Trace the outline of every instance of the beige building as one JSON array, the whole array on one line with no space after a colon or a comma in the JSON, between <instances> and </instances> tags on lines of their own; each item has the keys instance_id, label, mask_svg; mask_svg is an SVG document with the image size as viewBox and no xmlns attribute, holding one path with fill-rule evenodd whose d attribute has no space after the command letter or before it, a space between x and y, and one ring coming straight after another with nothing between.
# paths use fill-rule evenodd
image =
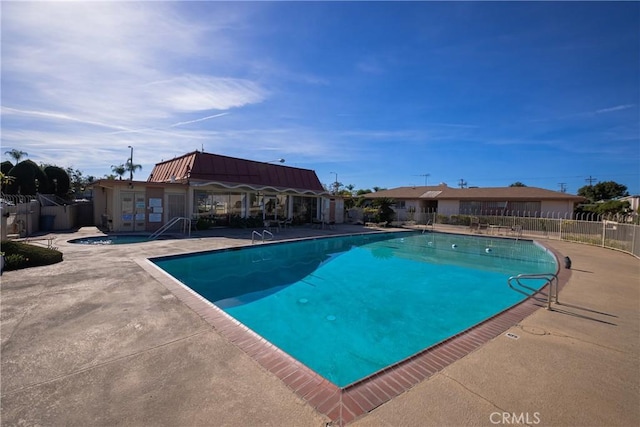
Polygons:
<instances>
[{"instance_id":1,"label":"beige building","mask_svg":"<svg viewBox=\"0 0 640 427\"><path fill-rule=\"evenodd\" d=\"M410 219L411 213L430 212L436 212L448 215L460 214L477 215L510 215L535 217L546 216L551 216L563 218L571 218L576 204L586 201L583 197L534 187L520 187L452 188L445 185L424 186L402 187L365 194L366 199L387 198L395 200L394 208L400 220Z\"/></svg>"}]
</instances>

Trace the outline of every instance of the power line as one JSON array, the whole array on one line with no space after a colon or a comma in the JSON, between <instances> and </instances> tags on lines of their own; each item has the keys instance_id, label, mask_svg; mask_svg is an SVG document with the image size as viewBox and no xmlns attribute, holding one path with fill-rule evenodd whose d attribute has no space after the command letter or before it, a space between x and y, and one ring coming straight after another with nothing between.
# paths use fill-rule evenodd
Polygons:
<instances>
[{"instance_id":1,"label":"power line","mask_svg":"<svg viewBox=\"0 0 640 427\"><path fill-rule=\"evenodd\" d=\"M593 178L590 174L590 176L584 180L589 183L589 186L592 186L592 183L597 180L597 178Z\"/></svg>"}]
</instances>

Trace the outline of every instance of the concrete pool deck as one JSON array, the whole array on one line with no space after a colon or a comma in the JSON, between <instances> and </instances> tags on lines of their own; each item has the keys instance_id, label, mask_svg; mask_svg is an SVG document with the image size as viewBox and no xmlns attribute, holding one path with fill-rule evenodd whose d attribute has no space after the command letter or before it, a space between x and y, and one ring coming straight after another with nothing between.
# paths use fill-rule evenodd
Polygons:
<instances>
[{"instance_id":1,"label":"concrete pool deck","mask_svg":"<svg viewBox=\"0 0 640 427\"><path fill-rule=\"evenodd\" d=\"M57 234L55 244L64 254L64 263L3 273L1 295L1 425L162 425L166 426L231 425L323 426L330 421L291 391L285 384L224 337L139 265L148 257L250 244L250 230L214 230L205 238L154 241L142 245L84 246L65 243L68 239L100 234L95 228L85 228L75 233ZM572 258L572 276L560 293L560 303L554 311L538 310L508 330L517 340L502 334L350 424L354 426L488 425L619 426L640 425L640 261L629 255L597 247L547 240L540 242ZM279 239L372 231L364 227L343 225L331 230L295 228L274 234Z\"/></svg>"}]
</instances>

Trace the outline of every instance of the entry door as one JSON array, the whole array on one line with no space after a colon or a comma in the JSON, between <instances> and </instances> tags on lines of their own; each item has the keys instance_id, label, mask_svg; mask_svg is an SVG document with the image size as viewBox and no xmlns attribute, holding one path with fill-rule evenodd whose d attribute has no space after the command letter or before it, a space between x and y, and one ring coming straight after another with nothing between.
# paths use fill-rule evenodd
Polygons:
<instances>
[{"instance_id":1,"label":"entry door","mask_svg":"<svg viewBox=\"0 0 640 427\"><path fill-rule=\"evenodd\" d=\"M146 212L145 203L145 192L121 192L121 227L122 231L145 231L145 216Z\"/></svg>"}]
</instances>

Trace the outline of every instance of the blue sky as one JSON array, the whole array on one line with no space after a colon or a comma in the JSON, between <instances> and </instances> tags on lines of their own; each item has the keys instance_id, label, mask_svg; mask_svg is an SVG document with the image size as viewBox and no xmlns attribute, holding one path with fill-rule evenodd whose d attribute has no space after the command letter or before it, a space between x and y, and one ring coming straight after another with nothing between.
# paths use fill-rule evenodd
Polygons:
<instances>
[{"instance_id":1,"label":"blue sky","mask_svg":"<svg viewBox=\"0 0 640 427\"><path fill-rule=\"evenodd\" d=\"M445 183L455 187L462 178L472 187L507 186L515 181L558 191L562 182L570 194L587 184L586 178L624 183L632 194L640 194L640 2L365 2L238 2L110 2L32 3L2 2L2 123L2 160L8 159L4 152L14 148L27 152L34 162L76 168L99 178L111 172L111 165L125 163L133 145L135 162L144 166L135 179L145 180L155 163L197 150L262 161L285 158L285 165L314 169L323 183L353 184L356 189Z\"/></svg>"}]
</instances>

